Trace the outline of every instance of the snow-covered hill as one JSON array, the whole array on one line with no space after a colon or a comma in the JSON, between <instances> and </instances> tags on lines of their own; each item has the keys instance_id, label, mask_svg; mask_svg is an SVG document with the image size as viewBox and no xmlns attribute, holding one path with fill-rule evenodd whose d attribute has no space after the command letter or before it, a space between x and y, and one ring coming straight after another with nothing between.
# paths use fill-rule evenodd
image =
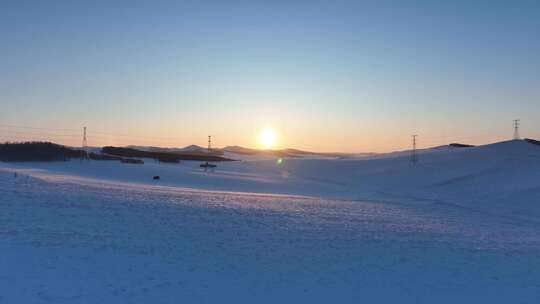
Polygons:
<instances>
[{"instance_id":1,"label":"snow-covered hill","mask_svg":"<svg viewBox=\"0 0 540 304\"><path fill-rule=\"evenodd\" d=\"M0 303L217 303L331 303L536 303L539 297L540 265L539 209L540 197L540 146L523 141L510 141L472 148L444 149L421 154L418 165L412 166L407 155L364 160L308 159L257 160L220 164L215 172L203 172L196 162L162 164L147 160L144 165L123 164L113 161L78 161L47 163L0 163ZM160 175L162 180L154 181L153 175Z\"/></svg>"},{"instance_id":2,"label":"snow-covered hill","mask_svg":"<svg viewBox=\"0 0 540 304\"><path fill-rule=\"evenodd\" d=\"M467 148L439 148L426 150L419 154L419 163L414 167L410 162L408 153L366 159L284 158L275 157L220 164L214 172L206 172L200 169L197 162L184 162L180 164L160 164L148 159L143 166L133 166L112 162L94 161L82 163L78 161L49 163L1 164L0 168L20 171L49 178L88 179L139 183L166 186L225 191L304 195L326 198L373 200L454 204L470 208L480 208L485 211L506 213L510 210L518 215L540 217L540 208L537 203L540 197L540 146L519 140ZM157 183L151 178L158 174L162 179Z\"/></svg>"}]
</instances>

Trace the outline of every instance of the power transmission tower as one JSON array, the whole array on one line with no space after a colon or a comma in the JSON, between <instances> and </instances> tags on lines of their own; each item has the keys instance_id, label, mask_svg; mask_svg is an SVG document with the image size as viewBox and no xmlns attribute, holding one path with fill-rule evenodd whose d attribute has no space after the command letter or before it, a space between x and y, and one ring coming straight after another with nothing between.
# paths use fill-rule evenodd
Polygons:
<instances>
[{"instance_id":1,"label":"power transmission tower","mask_svg":"<svg viewBox=\"0 0 540 304\"><path fill-rule=\"evenodd\" d=\"M86 159L88 158L87 147L87 127L83 127L83 134L82 149L81 160Z\"/></svg>"},{"instance_id":2,"label":"power transmission tower","mask_svg":"<svg viewBox=\"0 0 540 304\"><path fill-rule=\"evenodd\" d=\"M210 164L208 159L210 159L211 151L212 151L211 144L211 136L208 136L208 149L207 154L208 158L204 163L199 166L202 168L204 168L205 172L209 170L213 172L213 170L218 166L214 164Z\"/></svg>"},{"instance_id":3,"label":"power transmission tower","mask_svg":"<svg viewBox=\"0 0 540 304\"><path fill-rule=\"evenodd\" d=\"M519 140L520 139L519 130L520 123L520 119L515 119L514 121L513 119L514 125L514 135L513 139L515 140Z\"/></svg>"},{"instance_id":4,"label":"power transmission tower","mask_svg":"<svg viewBox=\"0 0 540 304\"><path fill-rule=\"evenodd\" d=\"M412 135L412 146L413 146L411 154L411 162L413 166L417 164L418 160L417 151L416 152L417 144L417 136L419 135Z\"/></svg>"}]
</instances>

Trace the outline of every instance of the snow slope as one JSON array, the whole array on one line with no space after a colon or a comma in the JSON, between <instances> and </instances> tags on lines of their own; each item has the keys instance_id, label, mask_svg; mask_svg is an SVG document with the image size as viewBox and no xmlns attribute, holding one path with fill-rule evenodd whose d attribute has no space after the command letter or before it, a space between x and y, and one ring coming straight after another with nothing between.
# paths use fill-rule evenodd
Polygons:
<instances>
[{"instance_id":1,"label":"snow slope","mask_svg":"<svg viewBox=\"0 0 540 304\"><path fill-rule=\"evenodd\" d=\"M411 166L406 156L364 160L286 159L279 165L275 160L222 163L215 172L202 172L197 163L161 164L148 161L143 165L128 165L106 161L10 164L0 163L0 303L313 303L537 303L540 298L540 195L540 147L520 140L472 148L443 150L422 155L417 166ZM158 174L163 178L157 183L150 178Z\"/></svg>"},{"instance_id":2,"label":"snow slope","mask_svg":"<svg viewBox=\"0 0 540 304\"><path fill-rule=\"evenodd\" d=\"M536 303L540 295L540 239L537 225L475 213L449 206L413 206L352 201L321 200L316 198L194 191L163 187L113 183L89 184L85 181L45 180L29 177L15 179L11 173L0 172L0 189L2 199L0 207L0 303L274 303L278 302L293 303Z\"/></svg>"},{"instance_id":3,"label":"snow slope","mask_svg":"<svg viewBox=\"0 0 540 304\"><path fill-rule=\"evenodd\" d=\"M417 166L412 166L407 155L383 158L354 160L318 159L285 159L279 164L276 159L221 163L214 172L206 172L200 169L198 162L184 162L180 164L161 164L147 159L144 165L129 165L106 161L9 164L0 164L0 168L17 170L21 173L71 179L89 178L101 181L114 181L199 189L227 191L303 195L328 198L419 203L430 203L451 204L506 216L509 212L527 219L534 220L540 218L540 165L540 147L523 141L509 141L478 147L454 149L439 149L420 155L420 161ZM157 183L151 179L158 174L162 179Z\"/></svg>"}]
</instances>

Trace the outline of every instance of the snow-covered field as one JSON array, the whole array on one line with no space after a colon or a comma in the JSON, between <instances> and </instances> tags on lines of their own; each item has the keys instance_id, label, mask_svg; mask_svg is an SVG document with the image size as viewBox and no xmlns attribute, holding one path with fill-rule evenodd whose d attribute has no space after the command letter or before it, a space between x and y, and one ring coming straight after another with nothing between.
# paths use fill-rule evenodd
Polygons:
<instances>
[{"instance_id":1,"label":"snow-covered field","mask_svg":"<svg viewBox=\"0 0 540 304\"><path fill-rule=\"evenodd\" d=\"M481 147L432 151L421 154L419 165L412 167L405 156L394 155L385 158L340 160L322 159L285 159L280 165L274 160L249 161L220 164L215 172L202 172L196 163L160 164L147 160L144 165L128 165L107 161L9 164L0 162L0 303L397 303L539 303L540 293L540 147L521 141L511 141ZM152 180L153 175L161 175L161 181Z\"/></svg>"}]
</instances>

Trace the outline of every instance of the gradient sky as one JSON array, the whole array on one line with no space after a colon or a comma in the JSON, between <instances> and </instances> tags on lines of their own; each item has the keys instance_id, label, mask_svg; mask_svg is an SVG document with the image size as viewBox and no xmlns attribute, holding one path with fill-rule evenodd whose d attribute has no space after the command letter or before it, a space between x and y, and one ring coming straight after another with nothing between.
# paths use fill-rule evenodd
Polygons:
<instances>
[{"instance_id":1,"label":"gradient sky","mask_svg":"<svg viewBox=\"0 0 540 304\"><path fill-rule=\"evenodd\" d=\"M80 128L88 125L90 145L142 144L164 146L204 145L208 134L214 135L215 146L236 145L258 147L257 134L262 128L271 127L278 132L278 147L292 147L311 150L353 152L394 150L410 147L410 134L418 134L421 147L453 142L483 143L512 138L512 119L521 118L523 136L540 138L540 1L199 1L2 1L0 8L0 140L49 139L66 144L80 145Z\"/></svg>"}]
</instances>

